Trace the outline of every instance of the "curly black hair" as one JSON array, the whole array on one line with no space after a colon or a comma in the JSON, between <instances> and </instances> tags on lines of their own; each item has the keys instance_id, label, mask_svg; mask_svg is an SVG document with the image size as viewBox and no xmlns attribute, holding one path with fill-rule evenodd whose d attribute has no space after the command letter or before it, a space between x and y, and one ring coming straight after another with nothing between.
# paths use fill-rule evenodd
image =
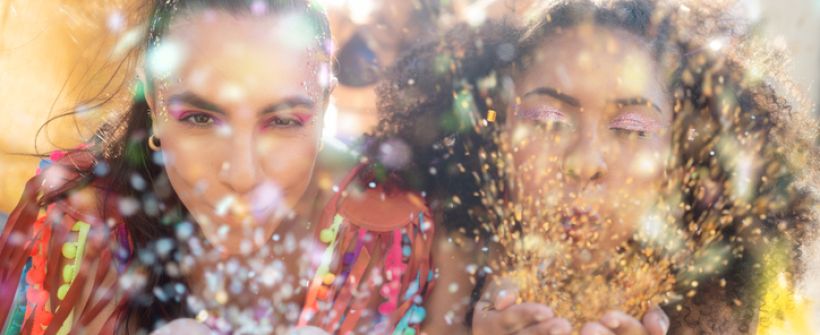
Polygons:
<instances>
[{"instance_id":1,"label":"curly black hair","mask_svg":"<svg viewBox=\"0 0 820 335\"><path fill-rule=\"evenodd\" d=\"M379 88L379 107L383 117L377 132L369 140L369 151L375 166L401 178L405 184L426 194L428 202L447 230L487 241L497 221L483 199L482 187L492 178L504 178L496 166L485 164L485 155L500 155L496 139L513 99L504 87L516 70L525 69L535 49L556 32L585 23L626 31L647 41L659 64L667 68L668 88L674 104L672 164L686 173L679 183L685 209L680 224L699 247L717 241L730 246L730 255L724 259L725 268L700 279L699 293L665 309L673 321L673 332L693 327L699 331L723 333L748 333L759 306L761 280L766 270L759 254L774 241L787 241L792 258L799 259L799 247L815 220L811 211L818 202L800 177L818 167L794 162L793 157L816 157L815 139L799 139L792 130L797 116L789 101L767 81L751 79L745 61L730 48L711 53L707 46L711 36L734 36L740 39L737 22L723 19L714 9L671 6L652 0L624 0L601 6L585 1L558 2L537 21L522 28L506 22L488 22L478 27L460 26L448 31L442 38L409 50L394 66L387 80ZM724 145L753 138L761 143L754 149L762 165L753 194L748 200L733 195L730 186L737 164ZM383 145L399 141L406 147L411 158L399 165L385 161ZM704 269L682 269L678 275L681 287L692 284L691 276ZM789 270L799 274L798 261ZM713 227L714 235L709 235L706 226Z\"/></svg>"}]
</instances>

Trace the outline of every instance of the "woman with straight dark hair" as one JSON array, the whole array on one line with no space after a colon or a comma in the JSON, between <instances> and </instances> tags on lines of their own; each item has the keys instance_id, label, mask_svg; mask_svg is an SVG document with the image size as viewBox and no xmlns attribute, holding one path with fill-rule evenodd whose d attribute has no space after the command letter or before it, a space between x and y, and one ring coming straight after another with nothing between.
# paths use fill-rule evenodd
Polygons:
<instances>
[{"instance_id":1,"label":"woman with straight dark hair","mask_svg":"<svg viewBox=\"0 0 820 335\"><path fill-rule=\"evenodd\" d=\"M423 302L432 279L429 249L433 226L422 198L386 182L376 182L370 169L358 166L335 186L320 190L313 176L321 149L322 119L334 84L331 37L324 11L310 1L293 0L239 1L201 0L164 0L151 3L145 43L139 50L137 93L129 110L101 127L92 141L79 149L53 153L41 166L39 174L28 182L22 201L11 214L0 238L0 321L4 334L144 333L163 328L165 332L282 333L293 329L309 333L400 332L417 330L424 318ZM318 211L329 198L330 202L318 216Z\"/></svg>"}]
</instances>

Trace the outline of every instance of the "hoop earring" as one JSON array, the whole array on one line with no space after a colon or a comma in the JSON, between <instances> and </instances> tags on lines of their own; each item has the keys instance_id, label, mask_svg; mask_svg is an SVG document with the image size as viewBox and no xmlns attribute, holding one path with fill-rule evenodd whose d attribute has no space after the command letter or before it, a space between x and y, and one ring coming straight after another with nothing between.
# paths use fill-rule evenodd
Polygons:
<instances>
[{"instance_id":1,"label":"hoop earring","mask_svg":"<svg viewBox=\"0 0 820 335\"><path fill-rule=\"evenodd\" d=\"M147 143L149 148L153 151L160 151L161 142L160 141L155 135L151 135L148 139Z\"/></svg>"}]
</instances>

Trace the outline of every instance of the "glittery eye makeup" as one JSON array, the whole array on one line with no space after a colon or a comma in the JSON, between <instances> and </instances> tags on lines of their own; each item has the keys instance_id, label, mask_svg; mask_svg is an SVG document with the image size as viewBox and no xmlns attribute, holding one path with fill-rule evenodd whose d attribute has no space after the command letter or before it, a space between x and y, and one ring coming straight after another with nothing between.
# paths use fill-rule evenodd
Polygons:
<instances>
[{"instance_id":1,"label":"glittery eye makeup","mask_svg":"<svg viewBox=\"0 0 820 335\"><path fill-rule=\"evenodd\" d=\"M566 130L571 130L573 126L572 122L568 116L559 109L549 105L541 104L534 106L521 105L517 106L515 116L520 119L533 122L540 125L545 126L547 130L557 131Z\"/></svg>"},{"instance_id":2,"label":"glittery eye makeup","mask_svg":"<svg viewBox=\"0 0 820 335\"><path fill-rule=\"evenodd\" d=\"M558 109L550 106L540 106L534 107L517 106L516 117L524 119L534 121L563 122L567 119L565 114Z\"/></svg>"},{"instance_id":3,"label":"glittery eye makeup","mask_svg":"<svg viewBox=\"0 0 820 335\"><path fill-rule=\"evenodd\" d=\"M219 125L223 123L221 119L211 113L194 108L183 102L172 99L169 104L167 110L169 115L175 120L186 126L200 128L206 128L215 125Z\"/></svg>"},{"instance_id":4,"label":"glittery eye makeup","mask_svg":"<svg viewBox=\"0 0 820 335\"><path fill-rule=\"evenodd\" d=\"M299 115L285 116L274 116L266 119L262 124L262 129L285 129L302 128L309 121L311 117L309 116L298 114Z\"/></svg>"},{"instance_id":5,"label":"glittery eye makeup","mask_svg":"<svg viewBox=\"0 0 820 335\"><path fill-rule=\"evenodd\" d=\"M183 110L176 112L171 108L171 114L177 121L182 123L188 126L204 128L215 125L219 125L223 123L222 120L210 114L205 112L188 110Z\"/></svg>"},{"instance_id":6,"label":"glittery eye makeup","mask_svg":"<svg viewBox=\"0 0 820 335\"><path fill-rule=\"evenodd\" d=\"M304 108L297 108L298 111L289 111L281 110L271 113L271 116L264 119L261 123L261 130L279 129L286 130L290 129L294 130L305 127L307 125L313 120L316 113L309 111L300 111Z\"/></svg>"},{"instance_id":7,"label":"glittery eye makeup","mask_svg":"<svg viewBox=\"0 0 820 335\"><path fill-rule=\"evenodd\" d=\"M295 118L302 124L306 124L312 120L314 116L314 113L294 113L294 118Z\"/></svg>"},{"instance_id":8,"label":"glittery eye makeup","mask_svg":"<svg viewBox=\"0 0 820 335\"><path fill-rule=\"evenodd\" d=\"M610 129L622 132L629 132L638 134L641 137L646 137L650 133L655 133L662 128L659 122L653 118L637 112L626 112L615 117L609 124L609 129Z\"/></svg>"},{"instance_id":9,"label":"glittery eye makeup","mask_svg":"<svg viewBox=\"0 0 820 335\"><path fill-rule=\"evenodd\" d=\"M206 128L226 124L230 118L232 114L213 103L190 92L185 92L171 97L167 110L169 114L173 119L186 126L200 128ZM272 104L261 110L257 119L259 130L295 130L304 127L313 121L317 113L314 109L315 103L307 97L293 97L279 103Z\"/></svg>"}]
</instances>

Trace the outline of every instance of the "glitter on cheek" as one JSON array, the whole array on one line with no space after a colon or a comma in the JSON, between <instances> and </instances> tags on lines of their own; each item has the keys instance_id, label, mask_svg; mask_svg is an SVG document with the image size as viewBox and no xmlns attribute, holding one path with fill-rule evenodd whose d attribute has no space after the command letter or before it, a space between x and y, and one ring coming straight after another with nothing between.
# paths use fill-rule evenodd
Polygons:
<instances>
[{"instance_id":1,"label":"glitter on cheek","mask_svg":"<svg viewBox=\"0 0 820 335\"><path fill-rule=\"evenodd\" d=\"M523 125L518 125L513 128L512 134L512 142L514 146L522 146L526 145L529 138L531 134L531 127Z\"/></svg>"},{"instance_id":2,"label":"glitter on cheek","mask_svg":"<svg viewBox=\"0 0 820 335\"><path fill-rule=\"evenodd\" d=\"M632 171L637 175L641 177L647 177L655 175L659 171L661 163L662 163L657 154L650 153L645 151L641 151L635 158L632 162Z\"/></svg>"}]
</instances>

